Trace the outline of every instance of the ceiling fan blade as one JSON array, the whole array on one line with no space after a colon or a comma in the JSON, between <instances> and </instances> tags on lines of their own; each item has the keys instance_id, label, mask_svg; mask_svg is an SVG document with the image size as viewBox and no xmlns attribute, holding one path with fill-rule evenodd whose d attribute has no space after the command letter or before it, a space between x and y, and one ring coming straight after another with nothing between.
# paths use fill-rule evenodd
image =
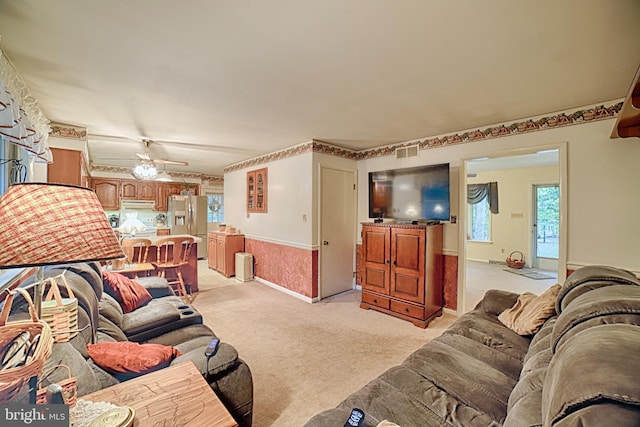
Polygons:
<instances>
[{"instance_id":1,"label":"ceiling fan blade","mask_svg":"<svg viewBox=\"0 0 640 427\"><path fill-rule=\"evenodd\" d=\"M175 165L188 166L188 162L179 161L165 160L158 159L154 159L153 162L159 164L166 164Z\"/></svg>"},{"instance_id":2,"label":"ceiling fan blade","mask_svg":"<svg viewBox=\"0 0 640 427\"><path fill-rule=\"evenodd\" d=\"M137 157L141 160L151 161L151 159L148 154L149 153L140 154L142 153L135 153Z\"/></svg>"}]
</instances>

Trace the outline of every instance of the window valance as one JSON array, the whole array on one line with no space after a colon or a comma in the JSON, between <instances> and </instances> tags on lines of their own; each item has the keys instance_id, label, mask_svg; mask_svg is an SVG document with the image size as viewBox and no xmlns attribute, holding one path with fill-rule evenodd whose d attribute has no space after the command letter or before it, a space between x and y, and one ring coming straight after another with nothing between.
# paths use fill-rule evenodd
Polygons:
<instances>
[{"instance_id":1,"label":"window valance","mask_svg":"<svg viewBox=\"0 0 640 427\"><path fill-rule=\"evenodd\" d=\"M0 136L9 142L21 146L40 159L48 162L52 162L52 155L48 145L48 137L50 130L49 121L41 111L36 100L33 96L12 65L0 49Z\"/></svg>"},{"instance_id":2,"label":"window valance","mask_svg":"<svg viewBox=\"0 0 640 427\"><path fill-rule=\"evenodd\" d=\"M489 206L491 213L495 214L499 214L498 193L498 182L489 182L491 183L475 184L467 184L467 202L471 204L475 204L480 202L486 198L488 198Z\"/></svg>"}]
</instances>

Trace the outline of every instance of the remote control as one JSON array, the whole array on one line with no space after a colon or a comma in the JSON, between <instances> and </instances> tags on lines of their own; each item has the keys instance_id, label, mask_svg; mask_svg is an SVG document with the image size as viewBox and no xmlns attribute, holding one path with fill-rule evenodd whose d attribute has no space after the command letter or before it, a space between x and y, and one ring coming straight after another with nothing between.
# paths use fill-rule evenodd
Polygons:
<instances>
[{"instance_id":1,"label":"remote control","mask_svg":"<svg viewBox=\"0 0 640 427\"><path fill-rule=\"evenodd\" d=\"M345 424L344 423L344 427L359 427L363 425L364 423L364 419L365 415L363 411L359 409L355 408L353 408L349 418Z\"/></svg>"},{"instance_id":2,"label":"remote control","mask_svg":"<svg viewBox=\"0 0 640 427\"><path fill-rule=\"evenodd\" d=\"M218 338L213 338L210 342L208 346L205 351L205 356L209 357L208 358L213 356L217 352L220 341Z\"/></svg>"}]
</instances>

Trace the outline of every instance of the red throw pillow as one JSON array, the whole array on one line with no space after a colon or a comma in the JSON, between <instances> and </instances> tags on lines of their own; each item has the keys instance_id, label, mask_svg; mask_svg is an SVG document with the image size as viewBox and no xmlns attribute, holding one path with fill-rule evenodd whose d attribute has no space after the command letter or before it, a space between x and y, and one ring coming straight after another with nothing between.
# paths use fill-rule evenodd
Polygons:
<instances>
[{"instance_id":1,"label":"red throw pillow","mask_svg":"<svg viewBox=\"0 0 640 427\"><path fill-rule=\"evenodd\" d=\"M114 273L103 270L103 281L105 291L117 301L122 308L124 313L128 313L142 306L152 300L152 296L145 287L138 283L119 273Z\"/></svg>"},{"instance_id":2,"label":"red throw pillow","mask_svg":"<svg viewBox=\"0 0 640 427\"><path fill-rule=\"evenodd\" d=\"M103 342L95 344L88 344L87 347L89 355L97 365L121 378L126 379L158 370L170 365L171 361L182 354L179 350L173 347L159 344L141 344L134 342L125 341L121 342Z\"/></svg>"}]
</instances>

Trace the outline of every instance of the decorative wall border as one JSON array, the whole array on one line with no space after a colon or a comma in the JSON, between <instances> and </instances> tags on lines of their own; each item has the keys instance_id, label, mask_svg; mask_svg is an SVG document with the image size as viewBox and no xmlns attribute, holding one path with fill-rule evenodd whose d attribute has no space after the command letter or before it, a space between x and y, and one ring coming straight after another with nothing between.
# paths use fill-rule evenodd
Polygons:
<instances>
[{"instance_id":1,"label":"decorative wall border","mask_svg":"<svg viewBox=\"0 0 640 427\"><path fill-rule=\"evenodd\" d=\"M51 130L48 136L55 137L85 141L87 140L87 132L86 128L64 124L58 123L50 123Z\"/></svg>"},{"instance_id":2,"label":"decorative wall border","mask_svg":"<svg viewBox=\"0 0 640 427\"><path fill-rule=\"evenodd\" d=\"M201 179L202 181L217 182L224 182L224 176L203 175L205 174L183 172L171 171L172 172L166 171L170 176L178 178L186 178ZM115 166L96 164L92 162L89 169L93 172L94 171L116 173L121 173L131 175L132 169L131 167L127 167Z\"/></svg>"},{"instance_id":3,"label":"decorative wall border","mask_svg":"<svg viewBox=\"0 0 640 427\"><path fill-rule=\"evenodd\" d=\"M530 118L514 122L495 125L480 129L469 130L427 138L413 140L385 146L357 151L341 147L328 143L315 140L234 164L223 169L225 173L247 168L309 152L317 152L354 160L360 160L393 155L397 149L418 144L421 150L481 141L539 131L615 118L621 110L623 101L609 101L613 103L608 106L602 105L558 112L536 118Z\"/></svg>"}]
</instances>

